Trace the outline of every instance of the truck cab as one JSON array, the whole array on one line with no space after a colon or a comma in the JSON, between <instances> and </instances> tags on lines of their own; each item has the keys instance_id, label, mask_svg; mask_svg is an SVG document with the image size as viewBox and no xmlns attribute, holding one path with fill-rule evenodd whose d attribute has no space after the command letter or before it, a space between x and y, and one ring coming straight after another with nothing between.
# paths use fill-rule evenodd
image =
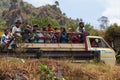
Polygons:
<instances>
[{"instance_id":1,"label":"truck cab","mask_svg":"<svg viewBox=\"0 0 120 80\"><path fill-rule=\"evenodd\" d=\"M100 60L106 63L107 64L115 64L116 60L115 56L115 52L108 44L102 37L96 36L87 36L86 38L88 46L88 51L100 51Z\"/></svg>"}]
</instances>

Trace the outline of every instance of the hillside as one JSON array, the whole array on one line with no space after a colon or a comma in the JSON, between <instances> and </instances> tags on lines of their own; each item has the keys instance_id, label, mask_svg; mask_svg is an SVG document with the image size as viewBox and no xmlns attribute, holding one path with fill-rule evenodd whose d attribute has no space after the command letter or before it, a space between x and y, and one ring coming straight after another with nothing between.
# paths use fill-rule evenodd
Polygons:
<instances>
[{"instance_id":1,"label":"hillside","mask_svg":"<svg viewBox=\"0 0 120 80\"><path fill-rule=\"evenodd\" d=\"M80 63L82 64L74 63L70 63L70 61L64 60L60 60L44 59L23 59L25 60L18 58L14 58L7 57L3 58L0 58L0 80L39 80L40 76L42 75L43 76L42 72L40 73L42 74L37 75L35 74L39 71L43 71L42 70L42 68L38 67L38 64L43 64L48 66L48 67L51 71L52 72L58 76L63 75L65 79L66 80L120 80L120 75L119 77L120 72L119 69L120 71L120 66L109 66L102 63L95 64L89 63ZM41 80L46 80L44 79L40 79ZM52 80L54 80L53 78ZM60 80L62 80L61 78Z\"/></svg>"},{"instance_id":2,"label":"hillside","mask_svg":"<svg viewBox=\"0 0 120 80\"><path fill-rule=\"evenodd\" d=\"M1 15L4 10L8 10L10 6L10 0L0 0L0 17Z\"/></svg>"},{"instance_id":3,"label":"hillside","mask_svg":"<svg viewBox=\"0 0 120 80\"><path fill-rule=\"evenodd\" d=\"M1 19L2 19L6 22L7 26L11 26L14 22L17 18L18 19L22 20L22 22L25 22L32 23L32 18L40 18L47 17L51 20L53 20L57 22L57 24L61 25L62 26L66 25L67 23L71 21L75 22L75 21L71 19L66 17L65 15L57 5L50 5L42 6L38 8L36 8L30 4L27 3L22 1L23 0L17 0L19 1L13 0L1 0L0 3L1 6L0 7L2 9L1 14Z\"/></svg>"}]
</instances>

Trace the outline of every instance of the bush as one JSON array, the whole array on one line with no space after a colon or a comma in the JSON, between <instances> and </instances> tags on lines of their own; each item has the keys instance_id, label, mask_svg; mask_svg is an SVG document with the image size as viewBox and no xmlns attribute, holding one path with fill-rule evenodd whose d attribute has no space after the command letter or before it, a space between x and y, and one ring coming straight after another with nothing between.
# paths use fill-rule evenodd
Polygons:
<instances>
[{"instance_id":1,"label":"bush","mask_svg":"<svg viewBox=\"0 0 120 80\"><path fill-rule=\"evenodd\" d=\"M116 50L116 55L115 55L117 63L120 64L120 51L118 50Z\"/></svg>"},{"instance_id":2,"label":"bush","mask_svg":"<svg viewBox=\"0 0 120 80\"><path fill-rule=\"evenodd\" d=\"M55 75L53 73L46 65L40 64L37 66L40 67L40 71L37 72L37 75L41 74L40 75L40 80L64 80L66 79L62 78L57 79Z\"/></svg>"},{"instance_id":3,"label":"bush","mask_svg":"<svg viewBox=\"0 0 120 80\"><path fill-rule=\"evenodd\" d=\"M58 22L59 21L57 21L53 19L48 18L50 17L45 17L37 18L33 17L35 18L32 18L32 24L37 24L41 27L44 27L48 25L48 24L52 24L53 27L55 27L58 26L56 27L60 26Z\"/></svg>"}]
</instances>

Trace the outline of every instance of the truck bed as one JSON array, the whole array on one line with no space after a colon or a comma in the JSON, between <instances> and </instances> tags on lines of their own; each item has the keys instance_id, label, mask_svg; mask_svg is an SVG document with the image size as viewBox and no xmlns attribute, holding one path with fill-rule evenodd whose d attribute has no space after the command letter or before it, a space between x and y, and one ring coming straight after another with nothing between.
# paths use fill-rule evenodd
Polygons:
<instances>
[{"instance_id":1,"label":"truck bed","mask_svg":"<svg viewBox=\"0 0 120 80\"><path fill-rule=\"evenodd\" d=\"M24 47L27 48L34 48L39 49L43 51L85 51L85 44L83 43L76 44L72 43L24 43Z\"/></svg>"}]
</instances>

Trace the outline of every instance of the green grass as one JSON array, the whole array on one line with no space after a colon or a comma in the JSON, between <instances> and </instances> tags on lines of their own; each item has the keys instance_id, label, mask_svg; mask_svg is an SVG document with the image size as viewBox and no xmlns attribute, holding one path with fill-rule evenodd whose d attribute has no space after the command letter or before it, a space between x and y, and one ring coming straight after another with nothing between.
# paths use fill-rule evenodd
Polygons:
<instances>
[{"instance_id":1,"label":"green grass","mask_svg":"<svg viewBox=\"0 0 120 80\"><path fill-rule=\"evenodd\" d=\"M2 36L3 32L1 30L0 33L0 38Z\"/></svg>"}]
</instances>

